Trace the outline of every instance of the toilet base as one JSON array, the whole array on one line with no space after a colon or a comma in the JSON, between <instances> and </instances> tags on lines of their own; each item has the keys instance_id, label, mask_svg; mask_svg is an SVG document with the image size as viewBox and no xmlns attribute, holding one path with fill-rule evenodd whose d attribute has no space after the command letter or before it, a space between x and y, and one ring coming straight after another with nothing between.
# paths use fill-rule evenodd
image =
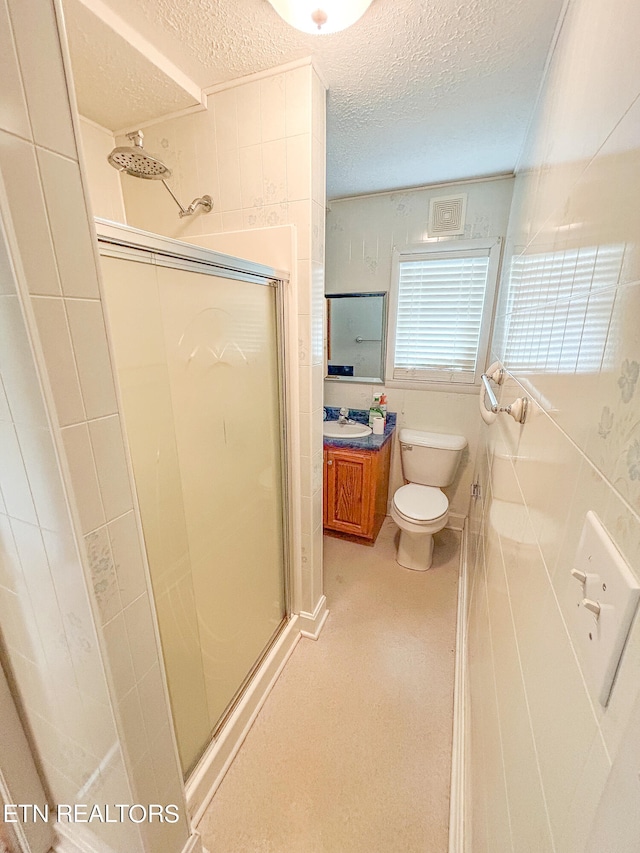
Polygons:
<instances>
[{"instance_id":1,"label":"toilet base","mask_svg":"<svg viewBox=\"0 0 640 853\"><path fill-rule=\"evenodd\" d=\"M423 533L414 533L401 528L396 558L397 563L405 568L417 571L426 571L431 567L433 554L434 543L433 534Z\"/></svg>"}]
</instances>

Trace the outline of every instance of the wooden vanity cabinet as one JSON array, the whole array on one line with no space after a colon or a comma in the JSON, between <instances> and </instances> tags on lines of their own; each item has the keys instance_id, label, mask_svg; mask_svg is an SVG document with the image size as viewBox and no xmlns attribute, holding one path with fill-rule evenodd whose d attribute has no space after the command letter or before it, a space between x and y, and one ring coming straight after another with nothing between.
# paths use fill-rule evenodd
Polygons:
<instances>
[{"instance_id":1,"label":"wooden vanity cabinet","mask_svg":"<svg viewBox=\"0 0 640 853\"><path fill-rule=\"evenodd\" d=\"M374 544L387 510L391 440L378 451L361 450L326 447L324 451L324 531L328 534L356 540L369 545Z\"/></svg>"}]
</instances>

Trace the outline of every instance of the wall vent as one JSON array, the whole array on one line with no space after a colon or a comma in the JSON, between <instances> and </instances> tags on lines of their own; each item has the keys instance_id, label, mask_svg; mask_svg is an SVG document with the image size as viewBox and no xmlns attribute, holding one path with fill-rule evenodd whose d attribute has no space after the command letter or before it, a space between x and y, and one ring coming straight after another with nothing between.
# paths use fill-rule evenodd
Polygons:
<instances>
[{"instance_id":1,"label":"wall vent","mask_svg":"<svg viewBox=\"0 0 640 853\"><path fill-rule=\"evenodd\" d=\"M456 195L433 198L430 201L429 212L428 233L429 237L463 235L464 233L467 198L467 194Z\"/></svg>"}]
</instances>

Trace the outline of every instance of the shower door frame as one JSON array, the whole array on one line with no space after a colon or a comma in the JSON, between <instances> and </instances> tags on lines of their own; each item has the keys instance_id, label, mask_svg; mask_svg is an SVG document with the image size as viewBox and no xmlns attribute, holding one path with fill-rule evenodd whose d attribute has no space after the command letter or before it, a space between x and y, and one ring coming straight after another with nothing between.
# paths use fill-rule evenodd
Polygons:
<instances>
[{"instance_id":1,"label":"shower door frame","mask_svg":"<svg viewBox=\"0 0 640 853\"><path fill-rule=\"evenodd\" d=\"M296 351L292 343L295 339L289 324L291 313L288 289L291 275L287 272L188 243L106 220L96 218L95 222L100 256L201 273L275 288L276 308L277 361L278 367L282 500L283 567L284 618L247 674L211 733L202 756L186 778L187 800L194 800L191 812L201 810L200 797L189 789L202 787L197 777L211 775L202 765L209 763L216 746L216 739L243 700L259 670L277 646L284 646L287 658L299 634L295 638L289 651L290 640L284 636L296 623L294 604L298 598L295 586L294 560L296 535L300 523L295 510L295 467L292 463L291 433L295 434L294 411L291 407L293 380L290 354ZM148 587L152 589L146 549L144 555ZM135 484L129 449L126 441L129 470ZM116 390L120 411L124 412L118 384ZM136 494L136 513L140 532L142 531ZM112 348L110 331L107 327L107 335ZM154 611L156 602L151 594ZM164 661L161 657L161 666L164 672Z\"/></svg>"}]
</instances>

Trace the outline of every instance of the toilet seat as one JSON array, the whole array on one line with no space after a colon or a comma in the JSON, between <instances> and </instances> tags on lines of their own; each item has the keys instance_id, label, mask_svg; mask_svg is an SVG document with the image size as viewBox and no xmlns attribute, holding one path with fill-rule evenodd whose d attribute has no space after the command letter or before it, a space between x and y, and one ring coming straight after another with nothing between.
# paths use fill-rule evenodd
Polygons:
<instances>
[{"instance_id":1,"label":"toilet seat","mask_svg":"<svg viewBox=\"0 0 640 853\"><path fill-rule=\"evenodd\" d=\"M393 505L399 516L414 524L426 523L436 521L447 514L449 505L446 495L437 487L416 484L410 483L398 489L395 493L393 499Z\"/></svg>"}]
</instances>

